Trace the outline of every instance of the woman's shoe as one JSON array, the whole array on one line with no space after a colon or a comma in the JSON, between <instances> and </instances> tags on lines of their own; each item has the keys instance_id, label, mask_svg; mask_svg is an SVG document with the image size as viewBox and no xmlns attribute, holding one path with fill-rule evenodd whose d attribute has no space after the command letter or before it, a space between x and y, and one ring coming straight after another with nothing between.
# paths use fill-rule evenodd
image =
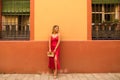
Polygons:
<instances>
[{"instance_id":1,"label":"woman's shoe","mask_svg":"<svg viewBox=\"0 0 120 80\"><path fill-rule=\"evenodd\" d=\"M58 76L54 75L54 79L58 78L56 77Z\"/></svg>"},{"instance_id":2,"label":"woman's shoe","mask_svg":"<svg viewBox=\"0 0 120 80\"><path fill-rule=\"evenodd\" d=\"M57 77L57 72L55 71L53 76L55 80Z\"/></svg>"}]
</instances>

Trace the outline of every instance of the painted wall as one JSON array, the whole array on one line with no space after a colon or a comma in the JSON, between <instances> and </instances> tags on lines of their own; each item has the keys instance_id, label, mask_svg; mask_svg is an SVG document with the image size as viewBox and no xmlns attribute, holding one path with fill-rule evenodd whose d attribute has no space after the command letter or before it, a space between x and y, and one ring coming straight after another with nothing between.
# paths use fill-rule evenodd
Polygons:
<instances>
[{"instance_id":1,"label":"painted wall","mask_svg":"<svg viewBox=\"0 0 120 80\"><path fill-rule=\"evenodd\" d=\"M72 0L35 0L35 11L34 9L35 13L34 11L35 25L34 29L35 35L34 33L35 40L40 41L38 40L43 41L49 40L48 39L48 37L51 32L52 28L52 26L56 24L60 26L61 37L63 41L68 40L72 41L73 40L77 41L82 40L87 40L87 0L74 0L76 1Z\"/></svg>"},{"instance_id":2,"label":"painted wall","mask_svg":"<svg viewBox=\"0 0 120 80\"><path fill-rule=\"evenodd\" d=\"M79 73L87 72L85 73L92 72L120 72L120 42L118 41L62 41L60 47L61 45L61 49L60 58L61 68L60 72L69 72L67 73L74 72L81 72ZM48 42L46 41L27 41L21 42L23 41L11 42L7 42L3 41L5 42L0 42L0 73L37 73L48 72L48 58L46 55L46 53L48 49Z\"/></svg>"},{"instance_id":3,"label":"painted wall","mask_svg":"<svg viewBox=\"0 0 120 80\"><path fill-rule=\"evenodd\" d=\"M62 40L61 45L60 43L61 49L60 58L61 68L60 72L89 72L120 72L120 41L114 40L113 42L112 40L108 41L102 40L101 42L100 40L96 41L91 40L91 17L92 19L91 12L91 2L90 0L84 1L77 1L79 0L74 1L70 0L55 1L55 0L51 1L35 0L35 4L34 5L34 0L30 0L31 5L30 12L30 31L31 29L30 36L30 41L0 41L0 73L37 73L48 72L48 66L47 68L48 62L48 58L46 55L46 53L48 49L48 37L50 32L53 25L56 24L60 25ZM70 32L73 31L73 33ZM49 5L44 5L47 4ZM83 15L78 15L81 14Z\"/></svg>"}]
</instances>

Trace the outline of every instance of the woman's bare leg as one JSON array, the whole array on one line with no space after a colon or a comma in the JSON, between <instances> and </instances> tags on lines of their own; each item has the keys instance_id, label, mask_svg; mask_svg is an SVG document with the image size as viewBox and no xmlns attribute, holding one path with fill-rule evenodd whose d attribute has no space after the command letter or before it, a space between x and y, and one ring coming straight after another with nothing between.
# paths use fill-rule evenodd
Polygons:
<instances>
[{"instance_id":1,"label":"woman's bare leg","mask_svg":"<svg viewBox=\"0 0 120 80\"><path fill-rule=\"evenodd\" d=\"M54 78L56 78L57 74L57 57L55 55L55 61L54 59L55 63L55 67L54 74Z\"/></svg>"},{"instance_id":2,"label":"woman's bare leg","mask_svg":"<svg viewBox=\"0 0 120 80\"><path fill-rule=\"evenodd\" d=\"M53 74L54 73L54 69L50 69L49 67L49 74Z\"/></svg>"}]
</instances>

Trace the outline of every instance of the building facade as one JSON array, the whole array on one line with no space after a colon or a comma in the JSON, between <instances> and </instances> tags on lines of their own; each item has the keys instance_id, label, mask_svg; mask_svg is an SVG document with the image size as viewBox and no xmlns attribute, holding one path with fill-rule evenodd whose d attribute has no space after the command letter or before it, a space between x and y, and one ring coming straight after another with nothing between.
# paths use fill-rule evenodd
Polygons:
<instances>
[{"instance_id":1,"label":"building facade","mask_svg":"<svg viewBox=\"0 0 120 80\"><path fill-rule=\"evenodd\" d=\"M8 41L1 40L0 43L0 72L3 73L37 73L48 72L48 58L46 54L48 50L48 43L49 35L51 34L53 25L59 25L60 27L61 40L60 45L60 61L61 67L60 72L66 73L66 72L70 73L71 72L79 72L83 73L87 72L120 72L120 41L115 38L113 38L117 40L112 40L111 36L106 37L101 37L99 36L99 32L103 32L99 30L103 30L108 32L108 33L115 30L117 35L119 31L119 27L117 28L111 28L107 27L107 21L108 22L112 23L116 19L120 19L118 8L120 9L119 5L119 0L102 0L106 2L102 3L101 4L101 0L48 0L30 0L30 16L28 15L22 10L23 15L19 14L24 17L26 15L26 18L23 20L20 19L18 14L16 15L9 15L3 14L2 10L1 10L2 16L1 15L2 20L1 22L5 22L14 21L16 25L17 24L21 21L21 25L27 24L28 20L30 24L30 36L29 40L25 41L21 40L6 40ZM18 24L16 27L15 25L15 30L16 30L20 31L24 29L19 29ZM101 23L102 25L104 21L106 24L105 28L101 28ZM2 30L7 30L5 29L2 24L1 29ZM9 30L10 30L14 29L10 25ZM119 20L115 21L118 25L119 21ZM28 1L26 0L17 0L20 1ZM3 4L0 9L4 8ZM113 1L118 1L118 2L113 3ZM95 35L93 35L94 30L95 31ZM9 12L5 10L5 12L9 13L10 14ZM18 1L16 0L11 0L14 1ZM104 39L109 39L110 40L106 40ZM99 1L99 5L98 3L97 1ZM96 39L98 40L93 40Z\"/></svg>"}]
</instances>

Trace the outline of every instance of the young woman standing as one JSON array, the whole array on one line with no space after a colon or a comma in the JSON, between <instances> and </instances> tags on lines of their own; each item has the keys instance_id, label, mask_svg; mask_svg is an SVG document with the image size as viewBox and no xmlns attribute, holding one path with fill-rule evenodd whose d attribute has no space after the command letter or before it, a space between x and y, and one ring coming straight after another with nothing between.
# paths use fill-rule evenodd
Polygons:
<instances>
[{"instance_id":1,"label":"young woman standing","mask_svg":"<svg viewBox=\"0 0 120 80\"><path fill-rule=\"evenodd\" d=\"M59 47L60 43L60 39L59 26L58 25L54 25L52 31L52 33L49 40L49 52L53 52L54 53L54 57L49 57L49 65L48 65L50 69L54 72L54 78L57 78L57 73L60 68L59 56L60 52L60 45Z\"/></svg>"}]
</instances>

